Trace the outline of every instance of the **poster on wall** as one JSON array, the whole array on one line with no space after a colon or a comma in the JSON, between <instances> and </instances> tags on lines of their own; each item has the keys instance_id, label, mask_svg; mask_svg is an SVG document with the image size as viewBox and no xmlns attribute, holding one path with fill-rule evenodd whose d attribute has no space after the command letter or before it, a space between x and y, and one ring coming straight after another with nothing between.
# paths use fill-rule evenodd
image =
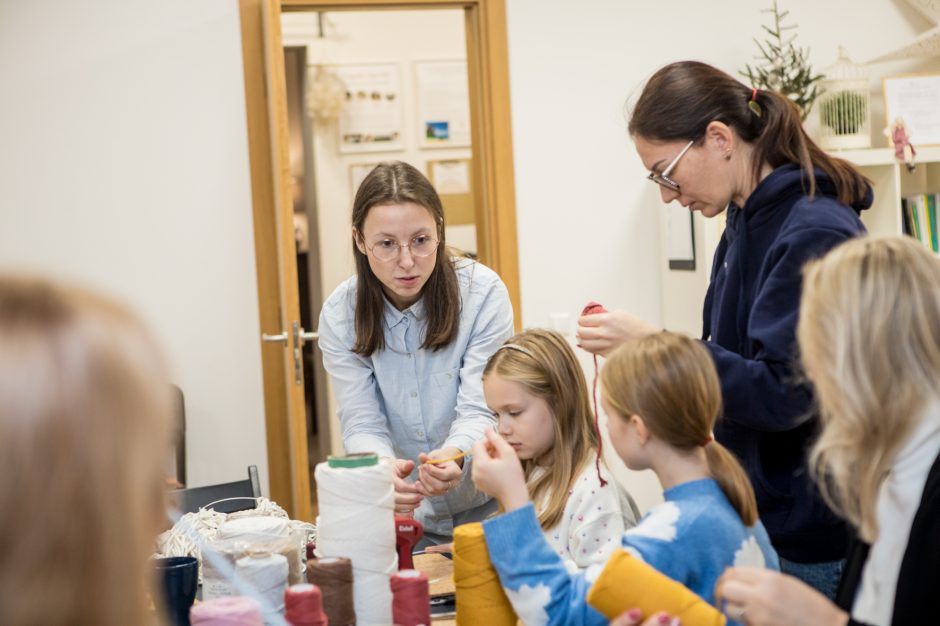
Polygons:
<instances>
[{"instance_id":1,"label":"poster on wall","mask_svg":"<svg viewBox=\"0 0 940 626\"><path fill-rule=\"evenodd\" d=\"M471 143L467 65L464 60L444 61L416 61L415 68L419 131L419 147L469 147Z\"/></svg>"},{"instance_id":2,"label":"poster on wall","mask_svg":"<svg viewBox=\"0 0 940 626\"><path fill-rule=\"evenodd\" d=\"M339 134L339 149L341 153L392 151L403 150L402 136L403 120L401 98L400 70L397 64L356 64L336 66L334 70L346 86L346 101L337 126Z\"/></svg>"}]
</instances>

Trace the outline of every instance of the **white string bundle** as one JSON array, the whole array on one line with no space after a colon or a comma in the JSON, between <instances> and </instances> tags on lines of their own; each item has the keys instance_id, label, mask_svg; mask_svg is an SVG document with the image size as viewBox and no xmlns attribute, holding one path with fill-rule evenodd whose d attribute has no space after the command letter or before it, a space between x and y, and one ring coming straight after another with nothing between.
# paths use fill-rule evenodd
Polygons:
<instances>
[{"instance_id":1,"label":"white string bundle","mask_svg":"<svg viewBox=\"0 0 940 626\"><path fill-rule=\"evenodd\" d=\"M298 548L298 555L308 540L315 540L316 528L311 524L297 520L291 520L284 509L268 498L257 497L255 508L227 514L215 511L211 508L202 508L196 512L187 513L179 518L170 530L164 532L158 537L154 558L174 556L194 556L200 560L200 579L201 581L202 558L199 547L194 538L194 531L204 540L209 541L219 539L220 529L225 522L243 518L264 516L285 520L291 531L302 530L306 533L306 538Z\"/></svg>"},{"instance_id":2,"label":"white string bundle","mask_svg":"<svg viewBox=\"0 0 940 626\"><path fill-rule=\"evenodd\" d=\"M351 559L353 570L353 593L357 624L361 626L387 626L392 624L392 595L390 587L390 578L397 568L397 557L395 549L394 492L391 468L383 463L371 466L346 468L334 468L325 463L319 463L315 471L319 504L317 554L321 557L345 557Z\"/></svg>"},{"instance_id":3,"label":"white string bundle","mask_svg":"<svg viewBox=\"0 0 940 626\"><path fill-rule=\"evenodd\" d=\"M263 616L266 624L280 623L275 616L282 614L284 610L284 591L287 587L288 577L288 560L283 554L259 553L243 557L237 560L235 566L235 575L236 581L253 590L252 596L265 599L260 605L267 608L263 610Z\"/></svg>"}]
</instances>

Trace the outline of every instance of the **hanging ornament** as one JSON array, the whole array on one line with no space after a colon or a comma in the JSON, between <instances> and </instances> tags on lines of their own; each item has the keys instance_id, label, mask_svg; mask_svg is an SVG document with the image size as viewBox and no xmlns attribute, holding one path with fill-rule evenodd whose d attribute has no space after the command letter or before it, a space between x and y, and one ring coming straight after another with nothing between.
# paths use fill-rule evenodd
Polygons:
<instances>
[{"instance_id":1,"label":"hanging ornament","mask_svg":"<svg viewBox=\"0 0 940 626\"><path fill-rule=\"evenodd\" d=\"M305 100L306 109L309 116L316 121L328 122L337 118L341 112L347 97L347 92L345 84L335 73L324 66L318 65L309 69Z\"/></svg>"}]
</instances>

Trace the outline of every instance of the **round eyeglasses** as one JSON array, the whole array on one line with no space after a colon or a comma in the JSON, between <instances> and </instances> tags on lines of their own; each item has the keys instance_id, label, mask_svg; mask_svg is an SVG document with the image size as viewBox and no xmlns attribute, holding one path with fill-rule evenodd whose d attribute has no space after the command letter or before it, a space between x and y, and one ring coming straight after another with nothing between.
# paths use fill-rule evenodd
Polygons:
<instances>
[{"instance_id":1,"label":"round eyeglasses","mask_svg":"<svg viewBox=\"0 0 940 626\"><path fill-rule=\"evenodd\" d=\"M432 255L437 249L439 242L429 235L418 235L411 240L409 244L402 244L396 240L392 239L383 239L379 241L371 246L367 246L367 249L372 252L373 256L380 261L392 261L399 258L402 248L408 248L411 254L415 257L423 258Z\"/></svg>"}]
</instances>

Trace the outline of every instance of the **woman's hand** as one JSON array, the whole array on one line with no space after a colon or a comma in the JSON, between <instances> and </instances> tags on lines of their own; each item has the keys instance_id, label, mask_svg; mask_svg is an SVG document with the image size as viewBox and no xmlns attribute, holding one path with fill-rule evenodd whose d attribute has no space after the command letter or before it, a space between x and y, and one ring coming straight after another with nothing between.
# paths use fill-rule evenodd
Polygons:
<instances>
[{"instance_id":1,"label":"woman's hand","mask_svg":"<svg viewBox=\"0 0 940 626\"><path fill-rule=\"evenodd\" d=\"M407 482L406 479L412 472L415 465L412 460L400 459L392 459L391 463L393 471L393 481L395 492L395 514L412 514L415 509L419 506L424 496L419 493L416 484Z\"/></svg>"},{"instance_id":2,"label":"woman's hand","mask_svg":"<svg viewBox=\"0 0 940 626\"><path fill-rule=\"evenodd\" d=\"M578 345L589 352L605 357L624 342L653 334L662 330L624 311L614 311L607 313L601 313L582 316L578 319L578 329L576 335Z\"/></svg>"},{"instance_id":3,"label":"woman's hand","mask_svg":"<svg viewBox=\"0 0 940 626\"><path fill-rule=\"evenodd\" d=\"M680 622L678 618L674 618L665 613L658 613L652 616L641 624L642 617L642 612L638 609L632 609L623 613L610 622L608 626L679 626Z\"/></svg>"},{"instance_id":4,"label":"woman's hand","mask_svg":"<svg viewBox=\"0 0 940 626\"><path fill-rule=\"evenodd\" d=\"M440 463L425 463L430 459L445 459L459 455L462 451L457 448L450 447L434 450L427 454L421 453L419 457L419 478L416 485L419 493L425 496L440 496L459 484L462 473L463 458L452 461L448 461Z\"/></svg>"},{"instance_id":5,"label":"woman's hand","mask_svg":"<svg viewBox=\"0 0 940 626\"><path fill-rule=\"evenodd\" d=\"M849 616L833 604L824 596L798 579L767 569L748 567L733 567L726 570L719 579L715 589L716 597L728 618L753 626L789 626L793 624L808 626L846 626Z\"/></svg>"},{"instance_id":6,"label":"woman's hand","mask_svg":"<svg viewBox=\"0 0 940 626\"><path fill-rule=\"evenodd\" d=\"M506 512L520 508L529 502L529 496L522 467L514 449L500 436L494 431L488 429L484 440L476 443L473 448L472 478L478 489L496 498Z\"/></svg>"}]
</instances>

